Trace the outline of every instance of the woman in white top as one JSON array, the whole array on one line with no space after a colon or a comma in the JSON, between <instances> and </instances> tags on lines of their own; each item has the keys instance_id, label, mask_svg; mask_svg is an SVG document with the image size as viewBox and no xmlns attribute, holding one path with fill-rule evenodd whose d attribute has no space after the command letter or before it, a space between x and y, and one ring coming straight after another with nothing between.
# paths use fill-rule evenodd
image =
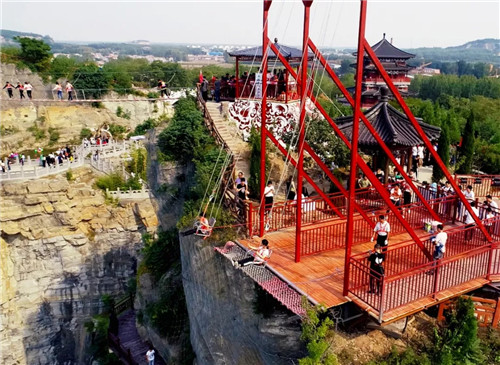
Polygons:
<instances>
[{"instance_id":1,"label":"woman in white top","mask_svg":"<svg viewBox=\"0 0 500 365\"><path fill-rule=\"evenodd\" d=\"M273 203L273 200L275 192L274 185L273 187L272 181L268 181L267 185L264 190L265 205L266 209L270 209Z\"/></svg>"},{"instance_id":2,"label":"woman in white top","mask_svg":"<svg viewBox=\"0 0 500 365\"><path fill-rule=\"evenodd\" d=\"M379 221L376 225L374 229L374 232L371 238L371 242L373 242L376 234L377 236L377 244L381 245L382 247L383 252L387 251L388 241L388 235L390 232L390 226L389 222L387 222L384 215L379 215Z\"/></svg>"},{"instance_id":3,"label":"woman in white top","mask_svg":"<svg viewBox=\"0 0 500 365\"><path fill-rule=\"evenodd\" d=\"M402 196L402 192L399 186L399 184L397 184L391 189L390 194L390 199L394 204L396 206L400 206L400 200Z\"/></svg>"}]
</instances>

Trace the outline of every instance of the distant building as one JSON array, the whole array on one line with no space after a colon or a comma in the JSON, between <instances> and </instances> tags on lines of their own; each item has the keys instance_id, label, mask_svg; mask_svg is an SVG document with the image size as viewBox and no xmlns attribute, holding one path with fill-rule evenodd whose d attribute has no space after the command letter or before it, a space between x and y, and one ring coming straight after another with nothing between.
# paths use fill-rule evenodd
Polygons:
<instances>
[{"instance_id":1,"label":"distant building","mask_svg":"<svg viewBox=\"0 0 500 365\"><path fill-rule=\"evenodd\" d=\"M416 57L415 55L401 50L392 45L392 43L386 40L384 32L383 39L371 47L400 93L405 96L408 92L408 88L412 80L408 76L408 71L413 68L407 64L408 59ZM362 88L362 107L370 107L374 105L378 102L380 95L380 89L386 86L386 83L367 54L364 55L364 62ZM356 63L351 66L356 67Z\"/></svg>"}]
</instances>

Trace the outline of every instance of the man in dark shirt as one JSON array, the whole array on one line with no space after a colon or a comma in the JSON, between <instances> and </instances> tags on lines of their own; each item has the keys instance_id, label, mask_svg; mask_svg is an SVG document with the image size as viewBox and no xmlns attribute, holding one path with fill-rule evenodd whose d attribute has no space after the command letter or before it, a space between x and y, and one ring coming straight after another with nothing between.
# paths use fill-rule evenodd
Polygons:
<instances>
[{"instance_id":1,"label":"man in dark shirt","mask_svg":"<svg viewBox=\"0 0 500 365\"><path fill-rule=\"evenodd\" d=\"M370 282L369 284L370 288L369 293L381 294L381 281L384 274L384 269L382 265L385 257L382 252L382 248L380 244L375 244L374 248L375 252L369 251L370 255L369 254L368 260L370 264Z\"/></svg>"}]
</instances>

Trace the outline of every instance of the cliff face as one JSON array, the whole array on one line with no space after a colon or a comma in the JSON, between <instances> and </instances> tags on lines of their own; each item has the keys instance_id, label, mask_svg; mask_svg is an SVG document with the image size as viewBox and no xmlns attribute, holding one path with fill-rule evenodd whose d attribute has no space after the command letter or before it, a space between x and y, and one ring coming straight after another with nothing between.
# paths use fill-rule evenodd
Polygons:
<instances>
[{"instance_id":1,"label":"cliff face","mask_svg":"<svg viewBox=\"0 0 500 365\"><path fill-rule=\"evenodd\" d=\"M301 329L301 319L286 310L277 308L273 309L269 308L275 306L274 300L262 296L256 288L254 281L232 266L230 261L215 252L212 246L195 236L181 238L182 277L190 321L191 342L199 364L289 364L306 353L300 341Z\"/></svg>"},{"instance_id":2,"label":"cliff face","mask_svg":"<svg viewBox=\"0 0 500 365\"><path fill-rule=\"evenodd\" d=\"M85 339L84 322L99 311L100 298L104 294L120 295L126 292L130 278L135 278L138 252L142 246L140 233L155 229L157 222L155 212L150 202L124 204L117 207L106 204L101 192L92 188L93 177L91 171L86 168L74 171L77 181L69 182L62 176L19 183L5 183L1 189L0 221L1 225L0 255L1 293L0 301L1 313L0 344L1 362L5 364L75 364L83 362Z\"/></svg>"}]
</instances>

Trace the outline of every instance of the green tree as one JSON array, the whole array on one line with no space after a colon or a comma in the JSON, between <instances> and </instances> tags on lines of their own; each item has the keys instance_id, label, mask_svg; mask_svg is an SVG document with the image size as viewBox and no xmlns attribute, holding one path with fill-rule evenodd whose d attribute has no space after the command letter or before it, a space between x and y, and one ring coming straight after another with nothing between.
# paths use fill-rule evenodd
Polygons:
<instances>
[{"instance_id":1,"label":"green tree","mask_svg":"<svg viewBox=\"0 0 500 365\"><path fill-rule=\"evenodd\" d=\"M81 65L75 70L74 75L74 80L73 85L77 91L79 90L84 92L86 98L90 98L88 97L99 99L107 93L108 85L108 81L105 75L101 69L94 63L86 63Z\"/></svg>"},{"instance_id":2,"label":"green tree","mask_svg":"<svg viewBox=\"0 0 500 365\"><path fill-rule=\"evenodd\" d=\"M73 58L68 58L64 56L58 56L53 59L51 63L50 71L50 75L53 81L60 79L72 79L75 71L77 67L77 61Z\"/></svg>"},{"instance_id":3,"label":"green tree","mask_svg":"<svg viewBox=\"0 0 500 365\"><path fill-rule=\"evenodd\" d=\"M200 111L196 107L194 100L190 98L182 98L177 102L174 116L168 127L163 130L158 139L158 145L162 153L171 160L175 160L186 164L204 153L203 146L208 136L203 127L203 117Z\"/></svg>"},{"instance_id":4,"label":"green tree","mask_svg":"<svg viewBox=\"0 0 500 365\"><path fill-rule=\"evenodd\" d=\"M474 115L472 111L467 119L463 134L462 145L460 149L460 159L462 160L460 166L458 170L459 173L468 174L472 173L472 166L473 158L475 150L475 130Z\"/></svg>"},{"instance_id":5,"label":"green tree","mask_svg":"<svg viewBox=\"0 0 500 365\"><path fill-rule=\"evenodd\" d=\"M44 72L49 70L50 64L50 60L52 57L51 51L51 47L43 41L32 38L22 37L14 37L14 40L20 44L21 49L19 56L22 62L28 66L32 71L37 72Z\"/></svg>"},{"instance_id":6,"label":"green tree","mask_svg":"<svg viewBox=\"0 0 500 365\"><path fill-rule=\"evenodd\" d=\"M250 175L248 180L248 184L251 196L257 199L260 199L260 192L261 170L260 166L261 154L261 138L259 130L252 127L248 143L250 144L251 151L250 162ZM269 160L266 154L266 171L269 166Z\"/></svg>"},{"instance_id":7,"label":"green tree","mask_svg":"<svg viewBox=\"0 0 500 365\"><path fill-rule=\"evenodd\" d=\"M331 344L329 340L334 334L333 330L334 324L332 320L326 316L326 309L320 306L316 307L313 307L306 303L306 314L302 324L302 332L301 339L306 342L306 346L308 351L308 356L299 360L299 365L337 365L337 358L331 348Z\"/></svg>"},{"instance_id":8,"label":"green tree","mask_svg":"<svg viewBox=\"0 0 500 365\"><path fill-rule=\"evenodd\" d=\"M111 88L120 94L125 94L130 93L132 86L132 75L127 68L127 66L120 60L115 60L117 61L112 61L105 64L102 69L108 81Z\"/></svg>"},{"instance_id":9,"label":"green tree","mask_svg":"<svg viewBox=\"0 0 500 365\"><path fill-rule=\"evenodd\" d=\"M448 169L450 158L450 146L449 133L447 125L444 125L441 129L441 133L438 142L438 147L437 152L439 156ZM444 173L435 161L433 164L433 181L438 182L445 176Z\"/></svg>"},{"instance_id":10,"label":"green tree","mask_svg":"<svg viewBox=\"0 0 500 365\"><path fill-rule=\"evenodd\" d=\"M434 347L432 352L433 358L433 363L441 365L466 364L482 364L484 359L483 355L480 348L480 341L477 335L478 329L477 320L474 314L474 304L470 298L459 298L454 309L446 314L446 324L435 331Z\"/></svg>"}]
</instances>

